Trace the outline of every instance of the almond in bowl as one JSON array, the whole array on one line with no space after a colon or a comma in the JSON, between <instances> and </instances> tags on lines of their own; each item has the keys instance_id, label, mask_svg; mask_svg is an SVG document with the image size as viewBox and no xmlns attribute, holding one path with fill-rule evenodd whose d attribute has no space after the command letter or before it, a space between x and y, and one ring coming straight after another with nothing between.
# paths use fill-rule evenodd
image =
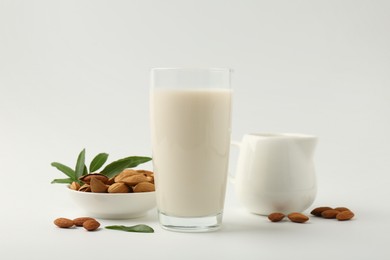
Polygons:
<instances>
[{"instance_id":1,"label":"almond in bowl","mask_svg":"<svg viewBox=\"0 0 390 260\"><path fill-rule=\"evenodd\" d=\"M125 170L114 176L115 177L109 178L102 174L97 173L87 174L80 177L80 181L84 184L82 185L76 182L71 183L69 186L70 189L77 191L83 192L106 193L121 193L144 192L150 192L155 191L154 180L154 173L150 171L142 170L125 169Z\"/></svg>"},{"instance_id":2,"label":"almond in bowl","mask_svg":"<svg viewBox=\"0 0 390 260\"><path fill-rule=\"evenodd\" d=\"M147 214L148 212L156 207L156 199L154 185L154 177L153 172L142 170L127 169L112 178L102 177L102 174L89 174L81 177L80 179L84 184L79 187L73 183L68 186L70 195L76 204L83 209L88 216L106 219L125 219L141 217ZM134 178L128 179L132 176L137 176L138 179Z\"/></svg>"}]
</instances>

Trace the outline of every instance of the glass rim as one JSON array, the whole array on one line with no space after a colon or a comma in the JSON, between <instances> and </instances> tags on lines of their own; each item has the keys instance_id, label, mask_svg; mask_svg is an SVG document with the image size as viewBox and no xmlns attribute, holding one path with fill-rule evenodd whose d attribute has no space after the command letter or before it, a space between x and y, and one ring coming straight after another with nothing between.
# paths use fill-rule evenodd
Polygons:
<instances>
[{"instance_id":1,"label":"glass rim","mask_svg":"<svg viewBox=\"0 0 390 260\"><path fill-rule=\"evenodd\" d=\"M250 136L258 137L271 138L276 138L274 139L281 138L292 138L311 139L317 139L319 138L315 135L299 133L281 132L261 132L257 133L250 133L245 135Z\"/></svg>"},{"instance_id":2,"label":"glass rim","mask_svg":"<svg viewBox=\"0 0 390 260\"><path fill-rule=\"evenodd\" d=\"M218 71L233 72L233 69L229 68L220 68L214 67L210 68L196 67L157 67L155 68L151 68L150 70L151 72L158 71L168 70L183 71Z\"/></svg>"}]
</instances>

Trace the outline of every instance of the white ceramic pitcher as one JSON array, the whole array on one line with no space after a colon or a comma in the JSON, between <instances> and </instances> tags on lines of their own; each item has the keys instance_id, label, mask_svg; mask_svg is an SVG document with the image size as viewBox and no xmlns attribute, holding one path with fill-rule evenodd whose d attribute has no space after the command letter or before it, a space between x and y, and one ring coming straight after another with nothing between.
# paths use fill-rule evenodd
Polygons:
<instances>
[{"instance_id":1,"label":"white ceramic pitcher","mask_svg":"<svg viewBox=\"0 0 390 260\"><path fill-rule=\"evenodd\" d=\"M256 214L267 215L273 212L281 212L287 214L293 212L301 212L308 208L313 202L317 193L315 169L313 161L313 155L317 141L317 137L300 134L285 134L261 133L259 134L248 134L244 136L241 142L234 142L231 144L236 145L240 148L240 152L237 167L236 175L233 179L238 200L251 212Z\"/></svg>"}]
</instances>

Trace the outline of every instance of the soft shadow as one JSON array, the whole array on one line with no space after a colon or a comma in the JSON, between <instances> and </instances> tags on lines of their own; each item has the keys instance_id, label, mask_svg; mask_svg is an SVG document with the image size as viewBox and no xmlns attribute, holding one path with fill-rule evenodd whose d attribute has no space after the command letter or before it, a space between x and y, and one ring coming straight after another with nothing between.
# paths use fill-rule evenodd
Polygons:
<instances>
[{"instance_id":1,"label":"soft shadow","mask_svg":"<svg viewBox=\"0 0 390 260\"><path fill-rule=\"evenodd\" d=\"M151 210L145 215L140 217L127 219L102 219L106 225L112 225L116 224L125 225L144 224L153 225L153 226L158 224L158 219L157 210Z\"/></svg>"},{"instance_id":2,"label":"soft shadow","mask_svg":"<svg viewBox=\"0 0 390 260\"><path fill-rule=\"evenodd\" d=\"M231 217L224 219L223 224L219 232L223 234L230 233L250 233L273 234L288 234L296 231L297 225L311 225L310 221L303 224L297 223L293 223L286 218L282 221L273 223L266 216L258 215L246 212L241 211L236 213L234 217L235 218Z\"/></svg>"}]
</instances>

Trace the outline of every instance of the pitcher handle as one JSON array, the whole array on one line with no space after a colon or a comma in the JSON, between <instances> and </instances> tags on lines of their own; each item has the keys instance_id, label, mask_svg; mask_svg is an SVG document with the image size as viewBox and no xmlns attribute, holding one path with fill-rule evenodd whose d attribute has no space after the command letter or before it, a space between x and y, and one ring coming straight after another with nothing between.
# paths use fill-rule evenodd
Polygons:
<instances>
[{"instance_id":1,"label":"pitcher handle","mask_svg":"<svg viewBox=\"0 0 390 260\"><path fill-rule=\"evenodd\" d=\"M228 179L230 183L235 184L235 176L232 175L230 169L228 172ZM242 146L241 142L235 141L231 141L231 146L235 146L236 147L240 150L241 148L241 144Z\"/></svg>"}]
</instances>

